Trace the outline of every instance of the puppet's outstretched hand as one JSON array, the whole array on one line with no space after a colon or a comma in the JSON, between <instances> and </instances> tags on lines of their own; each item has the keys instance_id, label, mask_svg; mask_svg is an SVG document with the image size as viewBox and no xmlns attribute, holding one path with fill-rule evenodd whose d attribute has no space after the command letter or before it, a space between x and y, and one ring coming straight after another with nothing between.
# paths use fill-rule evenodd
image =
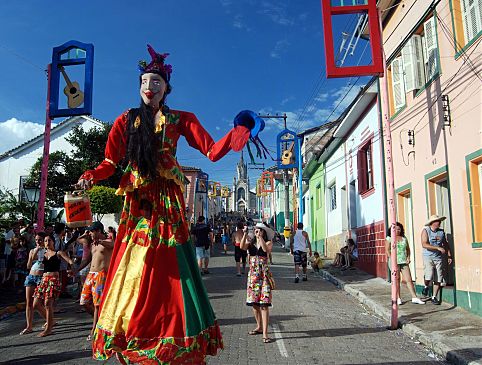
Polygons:
<instances>
[{"instance_id":1,"label":"puppet's outstretched hand","mask_svg":"<svg viewBox=\"0 0 482 365\"><path fill-rule=\"evenodd\" d=\"M264 129L265 124L263 119L258 116L255 112L248 110L244 110L237 114L234 120L234 124L233 135L231 141L231 146L234 151L238 151L242 150L250 138L255 139L259 133Z\"/></svg>"}]
</instances>

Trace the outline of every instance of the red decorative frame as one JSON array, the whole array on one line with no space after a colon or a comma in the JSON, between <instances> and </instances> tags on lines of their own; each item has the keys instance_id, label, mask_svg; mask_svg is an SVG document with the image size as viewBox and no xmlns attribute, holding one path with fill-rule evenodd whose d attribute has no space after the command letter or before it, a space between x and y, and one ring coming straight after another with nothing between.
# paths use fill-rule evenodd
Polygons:
<instances>
[{"instance_id":1,"label":"red decorative frame","mask_svg":"<svg viewBox=\"0 0 482 365\"><path fill-rule=\"evenodd\" d=\"M274 192L274 173L272 172L267 171L263 171L261 175L261 192L264 193L270 193Z\"/></svg>"},{"instance_id":2,"label":"red decorative frame","mask_svg":"<svg viewBox=\"0 0 482 365\"><path fill-rule=\"evenodd\" d=\"M327 78L338 78L342 77L383 75L383 66L381 36L378 11L376 5L376 0L368 0L366 5L358 5L336 6L331 6L331 0L321 0L324 34L325 49L326 71ZM372 65L336 67L335 58L332 23L332 15L338 15L355 14L358 13L368 13L369 35L371 44L372 60Z\"/></svg>"}]
</instances>

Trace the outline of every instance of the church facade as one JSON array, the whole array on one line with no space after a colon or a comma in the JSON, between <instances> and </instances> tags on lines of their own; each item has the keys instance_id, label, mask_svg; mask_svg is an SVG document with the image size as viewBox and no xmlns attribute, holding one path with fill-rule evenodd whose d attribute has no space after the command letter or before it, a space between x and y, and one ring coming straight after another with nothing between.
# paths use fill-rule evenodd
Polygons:
<instances>
[{"instance_id":1,"label":"church facade","mask_svg":"<svg viewBox=\"0 0 482 365\"><path fill-rule=\"evenodd\" d=\"M248 174L248 167L244 160L243 153L241 153L240 160L237 165L237 176L233 178L232 200L232 204L233 210L242 214L253 213L257 211L256 200L256 196L255 192L250 191L250 182Z\"/></svg>"}]
</instances>

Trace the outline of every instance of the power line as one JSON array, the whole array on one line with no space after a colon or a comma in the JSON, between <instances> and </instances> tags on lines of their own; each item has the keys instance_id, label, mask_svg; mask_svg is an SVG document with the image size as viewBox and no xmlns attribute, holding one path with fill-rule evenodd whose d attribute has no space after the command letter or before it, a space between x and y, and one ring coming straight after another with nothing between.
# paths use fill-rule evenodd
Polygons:
<instances>
[{"instance_id":1,"label":"power line","mask_svg":"<svg viewBox=\"0 0 482 365\"><path fill-rule=\"evenodd\" d=\"M303 123L303 118L305 117L309 110L314 104L316 100L316 97L321 89L326 83L328 80L326 77L322 79L324 72L322 71L318 80L315 85L302 110L298 115L297 119L295 121L296 125L295 130L299 131ZM346 24L345 28L342 32L342 34L353 25L355 21L355 17L353 15L350 22ZM337 62L341 54L342 50L341 48L335 58L335 62Z\"/></svg>"},{"instance_id":2,"label":"power line","mask_svg":"<svg viewBox=\"0 0 482 365\"><path fill-rule=\"evenodd\" d=\"M1 44L0 43L0 48L13 55L24 62L28 64L36 69L46 73L46 69L34 63L27 58L9 48Z\"/></svg>"},{"instance_id":3,"label":"power line","mask_svg":"<svg viewBox=\"0 0 482 365\"><path fill-rule=\"evenodd\" d=\"M448 88L457 75L458 75L467 61L467 59L464 60L464 61L456 72L449 80L444 88L427 109L425 112L418 121L413 128L415 134L419 133L415 130L416 128L428 113L429 111L442 96L447 88ZM482 42L479 42L472 50L469 56L475 51L480 44Z\"/></svg>"}]
</instances>

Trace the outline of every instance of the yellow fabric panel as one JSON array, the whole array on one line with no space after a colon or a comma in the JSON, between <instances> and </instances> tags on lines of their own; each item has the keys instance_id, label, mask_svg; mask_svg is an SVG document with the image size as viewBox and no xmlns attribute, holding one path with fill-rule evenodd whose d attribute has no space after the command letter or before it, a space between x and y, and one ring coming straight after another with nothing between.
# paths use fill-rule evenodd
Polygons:
<instances>
[{"instance_id":1,"label":"yellow fabric panel","mask_svg":"<svg viewBox=\"0 0 482 365\"><path fill-rule=\"evenodd\" d=\"M135 244L131 239L127 245L126 249L112 281L112 284L107 294L98 323L101 328L116 333L126 333L131 316L137 302L140 284L146 257L151 246L146 247Z\"/></svg>"}]
</instances>

